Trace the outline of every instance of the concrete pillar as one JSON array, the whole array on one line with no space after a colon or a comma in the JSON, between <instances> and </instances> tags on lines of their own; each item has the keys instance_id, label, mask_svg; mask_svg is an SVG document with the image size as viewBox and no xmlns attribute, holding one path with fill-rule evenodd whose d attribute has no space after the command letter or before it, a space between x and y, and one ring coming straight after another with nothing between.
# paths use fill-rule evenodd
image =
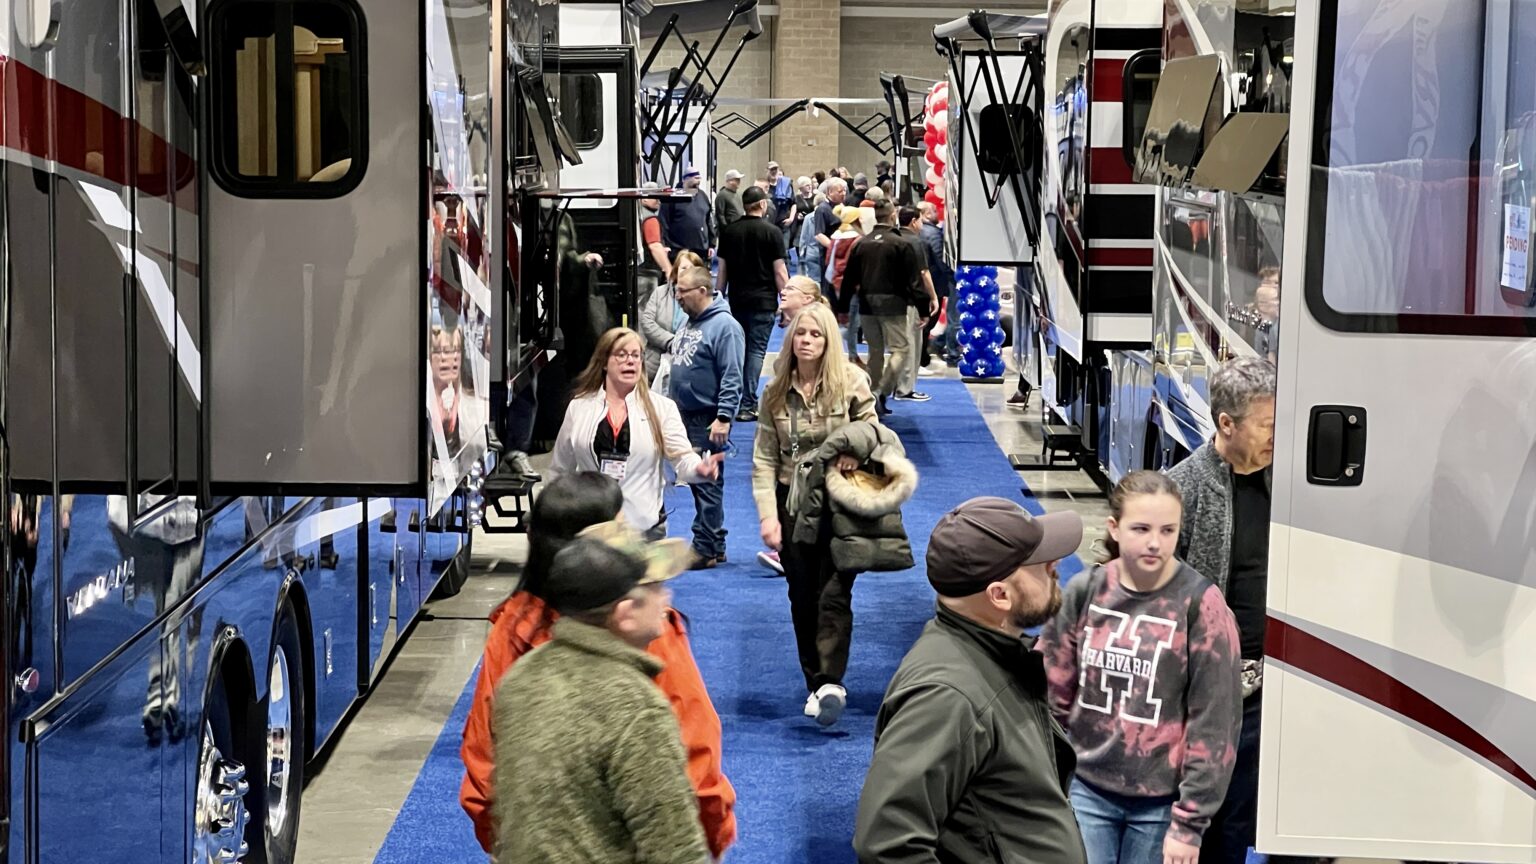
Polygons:
<instances>
[{"instance_id":1,"label":"concrete pillar","mask_svg":"<svg viewBox=\"0 0 1536 864\"><path fill-rule=\"evenodd\" d=\"M841 77L841 0L779 0L774 43L772 98L839 97ZM839 125L824 113L817 119L806 111L789 120L771 133L770 158L777 159L789 176L809 175L839 164Z\"/></svg>"}]
</instances>

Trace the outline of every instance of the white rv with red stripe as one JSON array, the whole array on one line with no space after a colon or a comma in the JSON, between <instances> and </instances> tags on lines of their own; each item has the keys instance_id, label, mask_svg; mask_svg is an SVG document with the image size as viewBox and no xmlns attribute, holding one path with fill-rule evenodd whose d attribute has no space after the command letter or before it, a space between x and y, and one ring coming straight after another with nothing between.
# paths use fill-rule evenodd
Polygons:
<instances>
[{"instance_id":1,"label":"white rv with red stripe","mask_svg":"<svg viewBox=\"0 0 1536 864\"><path fill-rule=\"evenodd\" d=\"M1021 292L1015 354L1028 387L1039 389L1045 407L1075 432L1078 463L1111 479L1128 469L1114 461L1114 417L1109 408L1150 365L1152 282L1153 190L1132 182L1126 125L1137 120L1122 98L1136 57L1155 58L1161 35L1162 5L1154 0L1053 0L1045 42L1044 170L1041 188L1042 230L1033 291ZM1126 397L1117 408L1129 410Z\"/></svg>"}]
</instances>

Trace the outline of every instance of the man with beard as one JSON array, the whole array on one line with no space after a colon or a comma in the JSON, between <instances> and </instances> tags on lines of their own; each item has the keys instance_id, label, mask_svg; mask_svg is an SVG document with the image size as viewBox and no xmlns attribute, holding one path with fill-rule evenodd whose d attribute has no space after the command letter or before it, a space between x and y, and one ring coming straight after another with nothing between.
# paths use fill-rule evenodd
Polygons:
<instances>
[{"instance_id":1,"label":"man with beard","mask_svg":"<svg viewBox=\"0 0 1536 864\"><path fill-rule=\"evenodd\" d=\"M999 497L971 498L941 518L931 536L926 561L929 580L939 595L936 613L895 673L878 714L875 749L859 806L853 843L861 864L934 864L938 862L1029 861L1050 864L1086 864L1084 845L1067 795L1076 759L1063 730L1049 715L1044 660L1023 638L1024 630L1048 622L1062 604L1056 562L1076 551L1084 533L1080 516L1069 511L1034 517L1017 504Z\"/></svg>"}]
</instances>

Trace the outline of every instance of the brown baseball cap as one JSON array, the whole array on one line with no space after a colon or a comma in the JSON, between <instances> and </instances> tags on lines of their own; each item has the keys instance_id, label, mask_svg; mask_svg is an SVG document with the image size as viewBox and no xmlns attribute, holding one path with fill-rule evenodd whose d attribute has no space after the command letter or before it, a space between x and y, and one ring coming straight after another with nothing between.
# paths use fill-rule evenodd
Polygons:
<instances>
[{"instance_id":1,"label":"brown baseball cap","mask_svg":"<svg viewBox=\"0 0 1536 864\"><path fill-rule=\"evenodd\" d=\"M929 581L938 593L945 596L958 597L979 593L992 583L1003 580L1021 566L1059 560L1075 552L1082 540L1083 528L1081 517L1076 512L1064 511L1035 517L1014 501L998 497L979 497L968 500L941 517L930 538L926 556L926 565Z\"/></svg>"}]
</instances>

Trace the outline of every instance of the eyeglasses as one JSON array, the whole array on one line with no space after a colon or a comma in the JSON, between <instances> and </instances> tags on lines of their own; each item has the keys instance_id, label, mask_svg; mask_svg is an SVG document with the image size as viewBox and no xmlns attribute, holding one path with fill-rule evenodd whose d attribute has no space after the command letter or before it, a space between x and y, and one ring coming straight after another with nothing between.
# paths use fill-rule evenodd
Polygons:
<instances>
[{"instance_id":1,"label":"eyeglasses","mask_svg":"<svg viewBox=\"0 0 1536 864\"><path fill-rule=\"evenodd\" d=\"M616 351L611 353L610 358L622 361L627 360L639 360L643 359L643 353L639 351Z\"/></svg>"}]
</instances>

